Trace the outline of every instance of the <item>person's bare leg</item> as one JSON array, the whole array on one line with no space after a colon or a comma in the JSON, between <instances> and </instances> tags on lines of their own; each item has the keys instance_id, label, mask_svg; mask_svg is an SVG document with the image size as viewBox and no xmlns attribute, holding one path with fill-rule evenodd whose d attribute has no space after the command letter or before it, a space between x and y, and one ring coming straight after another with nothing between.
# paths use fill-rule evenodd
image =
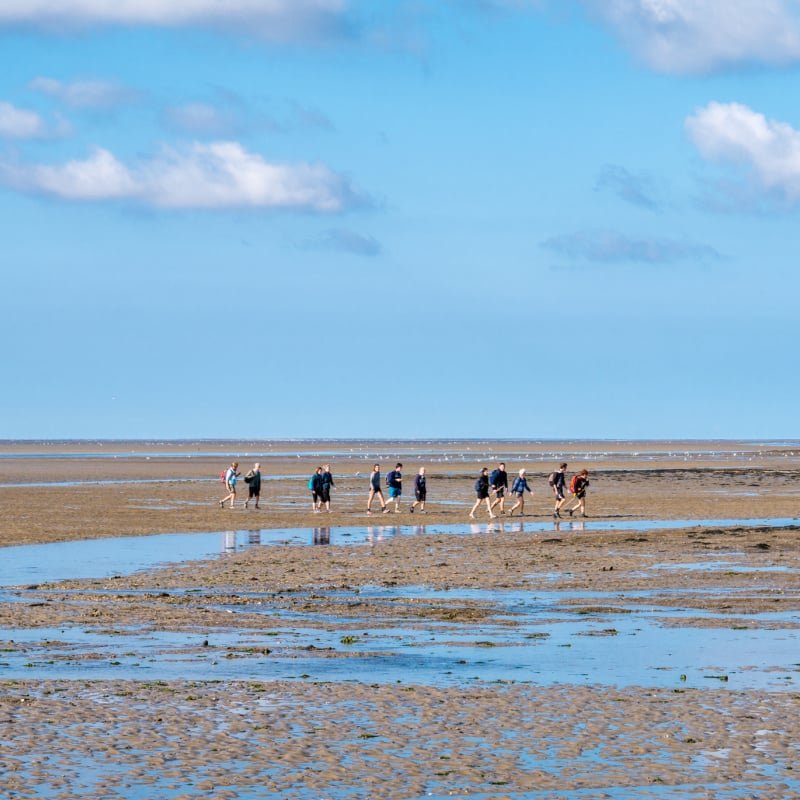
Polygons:
<instances>
[{"instance_id":1,"label":"person's bare leg","mask_svg":"<svg viewBox=\"0 0 800 800\"><path fill-rule=\"evenodd\" d=\"M477 498L469 514L470 519L475 519L474 515L481 502L480 498Z\"/></svg>"},{"instance_id":2,"label":"person's bare leg","mask_svg":"<svg viewBox=\"0 0 800 800\"><path fill-rule=\"evenodd\" d=\"M486 498L486 503L487 509L489 516L490 520L496 518L496 516L492 511L492 505L489 499L490 498Z\"/></svg>"}]
</instances>

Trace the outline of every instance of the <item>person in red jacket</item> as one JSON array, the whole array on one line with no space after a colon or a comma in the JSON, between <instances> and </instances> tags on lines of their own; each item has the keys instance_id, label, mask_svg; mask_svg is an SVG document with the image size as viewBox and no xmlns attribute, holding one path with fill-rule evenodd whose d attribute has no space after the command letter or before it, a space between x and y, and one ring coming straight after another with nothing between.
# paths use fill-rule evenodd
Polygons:
<instances>
[{"instance_id":1,"label":"person in red jacket","mask_svg":"<svg viewBox=\"0 0 800 800\"><path fill-rule=\"evenodd\" d=\"M589 485L588 474L588 469L582 469L579 473L573 476L570 483L570 492L573 496L569 502L575 504L568 508L562 509L571 516L576 510L580 510L580 516L586 517L585 508L585 502L586 490Z\"/></svg>"}]
</instances>

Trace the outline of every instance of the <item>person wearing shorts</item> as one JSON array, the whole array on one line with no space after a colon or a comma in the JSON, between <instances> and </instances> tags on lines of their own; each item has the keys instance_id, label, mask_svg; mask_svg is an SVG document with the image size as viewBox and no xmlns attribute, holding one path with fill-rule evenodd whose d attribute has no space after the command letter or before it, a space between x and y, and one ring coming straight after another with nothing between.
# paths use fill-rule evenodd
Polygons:
<instances>
[{"instance_id":1,"label":"person wearing shorts","mask_svg":"<svg viewBox=\"0 0 800 800\"><path fill-rule=\"evenodd\" d=\"M415 500L410 507L410 513L414 512L416 506L420 505L420 512L424 513L425 509L426 495L426 484L425 467L420 467L418 474L415 478L414 488L415 494Z\"/></svg>"},{"instance_id":2,"label":"person wearing shorts","mask_svg":"<svg viewBox=\"0 0 800 800\"><path fill-rule=\"evenodd\" d=\"M371 507L374 497L377 496L380 501L383 513L388 513L388 508L383 495L381 487L381 481L380 464L374 464L373 471L370 477L370 487L367 508L367 514L371 516Z\"/></svg>"},{"instance_id":3,"label":"person wearing shorts","mask_svg":"<svg viewBox=\"0 0 800 800\"><path fill-rule=\"evenodd\" d=\"M260 463L255 463L253 468L246 474L244 479L248 486L248 498L245 502L245 508L248 508L249 502L254 501L254 506L257 510L259 507L261 484L261 480Z\"/></svg>"},{"instance_id":4,"label":"person wearing shorts","mask_svg":"<svg viewBox=\"0 0 800 800\"><path fill-rule=\"evenodd\" d=\"M505 514L504 506L505 500L505 493L508 489L508 478L504 463L500 463L496 469L490 474L490 491L494 494L496 499L491 504L492 509L499 505L499 514Z\"/></svg>"},{"instance_id":5,"label":"person wearing shorts","mask_svg":"<svg viewBox=\"0 0 800 800\"><path fill-rule=\"evenodd\" d=\"M225 483L228 493L223 499L219 500L219 507L223 509L225 501L230 500L230 507L233 508L235 503L236 495L236 486L237 480L240 475L238 471L238 462L232 462L231 466L226 470L225 477Z\"/></svg>"},{"instance_id":6,"label":"person wearing shorts","mask_svg":"<svg viewBox=\"0 0 800 800\"><path fill-rule=\"evenodd\" d=\"M402 493L402 475L400 471L403 465L398 462L393 470L387 474L386 479L389 495L389 503L394 502L395 508L395 512L400 513L399 504Z\"/></svg>"},{"instance_id":7,"label":"person wearing shorts","mask_svg":"<svg viewBox=\"0 0 800 800\"><path fill-rule=\"evenodd\" d=\"M330 464L323 465L320 509L322 504L324 504L327 512L331 513L330 502L331 489L334 485L334 482L332 474L330 470Z\"/></svg>"},{"instance_id":8,"label":"person wearing shorts","mask_svg":"<svg viewBox=\"0 0 800 800\"><path fill-rule=\"evenodd\" d=\"M548 482L554 494L555 501L553 517L557 519L561 517L560 510L565 501L566 487L566 477L567 463L561 463L558 470L554 471L549 477Z\"/></svg>"},{"instance_id":9,"label":"person wearing shorts","mask_svg":"<svg viewBox=\"0 0 800 800\"><path fill-rule=\"evenodd\" d=\"M320 509L323 489L323 482L322 478L323 468L320 466L316 468L315 472L310 479L308 484L312 495L312 508L314 513L319 513Z\"/></svg>"},{"instance_id":10,"label":"person wearing shorts","mask_svg":"<svg viewBox=\"0 0 800 800\"><path fill-rule=\"evenodd\" d=\"M524 497L526 491L531 493L531 490L527 482L525 469L520 469L519 473L512 486L512 495L517 498L515 503L510 510L509 516L513 516L516 509L519 508L519 516L524 516Z\"/></svg>"},{"instance_id":11,"label":"person wearing shorts","mask_svg":"<svg viewBox=\"0 0 800 800\"><path fill-rule=\"evenodd\" d=\"M475 520L475 512L483 501L485 501L490 520L496 518L492 511L491 503L489 497L490 490L489 485L489 481L488 468L484 467L481 471L479 476L475 483L476 500L470 512L469 517Z\"/></svg>"},{"instance_id":12,"label":"person wearing shorts","mask_svg":"<svg viewBox=\"0 0 800 800\"><path fill-rule=\"evenodd\" d=\"M589 484L588 475L588 470L582 469L578 474L574 476L570 489L576 504L568 508L564 508L571 517L576 510L580 510L580 516L586 517L585 508L585 504L586 490Z\"/></svg>"}]
</instances>

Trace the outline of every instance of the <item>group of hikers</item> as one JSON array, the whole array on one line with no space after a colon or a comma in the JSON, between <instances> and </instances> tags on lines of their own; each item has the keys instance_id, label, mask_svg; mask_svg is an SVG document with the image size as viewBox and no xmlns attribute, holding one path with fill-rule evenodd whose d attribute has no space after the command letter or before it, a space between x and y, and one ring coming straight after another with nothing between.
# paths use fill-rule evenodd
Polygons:
<instances>
[{"instance_id":1,"label":"group of hikers","mask_svg":"<svg viewBox=\"0 0 800 800\"><path fill-rule=\"evenodd\" d=\"M567 482L567 462L562 464L548 476L548 484L554 496L553 519L561 519L563 513L572 516L576 512L586 518L586 490L589 485L588 470L582 469ZM475 513L484 502L489 518L493 519L505 514L506 494L509 490L508 476L505 463L501 462L490 474L488 467L483 467L474 485L476 499L469 514L470 519L476 519ZM374 464L370 477L366 513L371 516L374 499L379 500L381 513L389 513L393 503L395 512L399 514L402 491L402 462L397 462L394 468L387 473L385 480L389 498L384 497L380 464ZM331 512L331 492L335 484L329 463L317 467L307 483L314 513ZM524 515L525 494L532 492L523 467L514 479L509 489L514 501L507 514L512 517L517 510L520 517ZM238 462L234 461L220 476L228 492L219 502L220 509L230 500L230 508L234 507L237 495L237 483L241 475ZM248 497L243 501L246 509L251 502L259 509L262 479L259 462L245 474L244 481L248 487ZM427 494L425 467L420 467L414 481L414 501L410 504L409 513L424 512Z\"/></svg>"}]
</instances>

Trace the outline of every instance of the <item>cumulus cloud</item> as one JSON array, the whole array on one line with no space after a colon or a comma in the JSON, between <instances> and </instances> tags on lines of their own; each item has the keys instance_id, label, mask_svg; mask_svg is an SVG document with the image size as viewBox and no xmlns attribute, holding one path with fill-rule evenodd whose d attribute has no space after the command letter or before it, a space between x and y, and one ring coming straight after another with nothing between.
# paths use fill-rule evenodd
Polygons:
<instances>
[{"instance_id":1,"label":"cumulus cloud","mask_svg":"<svg viewBox=\"0 0 800 800\"><path fill-rule=\"evenodd\" d=\"M352 230L338 228L328 230L308 241L305 245L306 249L325 249L346 252L366 257L376 257L383 251L379 242L372 236L360 234Z\"/></svg>"},{"instance_id":2,"label":"cumulus cloud","mask_svg":"<svg viewBox=\"0 0 800 800\"><path fill-rule=\"evenodd\" d=\"M626 202L653 211L659 211L662 205L659 189L654 178L644 173L632 173L623 166L610 164L604 167L596 180L595 189L599 191L605 190L610 191Z\"/></svg>"},{"instance_id":3,"label":"cumulus cloud","mask_svg":"<svg viewBox=\"0 0 800 800\"><path fill-rule=\"evenodd\" d=\"M346 10L345 0L170 0L166 3L155 0L24 0L4 0L0 5L0 26L31 26L52 30L59 30L101 26L148 26L175 27L193 25L231 29L277 41L323 36L341 33L346 24L344 19Z\"/></svg>"},{"instance_id":4,"label":"cumulus cloud","mask_svg":"<svg viewBox=\"0 0 800 800\"><path fill-rule=\"evenodd\" d=\"M323 164L315 163L280 164L268 162L261 155L246 151L238 142L221 141L209 143L195 143L183 149L166 148L150 160L127 165L107 150L97 147L88 158L57 165L24 165L0 162L0 182L20 190L42 193L73 201L129 200L166 209L228 208L263 208L337 212L362 201L346 179Z\"/></svg>"},{"instance_id":5,"label":"cumulus cloud","mask_svg":"<svg viewBox=\"0 0 800 800\"><path fill-rule=\"evenodd\" d=\"M685 124L688 135L702 156L710 160L743 168L747 177L756 188L794 203L800 200L800 131L786 123L770 119L742 104L712 102L688 118Z\"/></svg>"},{"instance_id":6,"label":"cumulus cloud","mask_svg":"<svg viewBox=\"0 0 800 800\"><path fill-rule=\"evenodd\" d=\"M704 261L721 259L721 255L715 248L687 241L656 237L634 238L612 231L581 231L552 237L542 242L541 246L566 257L571 260L583 259L594 262L635 262L653 264L669 263L688 260Z\"/></svg>"},{"instance_id":7,"label":"cumulus cloud","mask_svg":"<svg viewBox=\"0 0 800 800\"><path fill-rule=\"evenodd\" d=\"M46 127L44 121L37 113L27 110L18 108L6 102L0 101L0 137L7 138L23 139L40 138L46 135Z\"/></svg>"},{"instance_id":8,"label":"cumulus cloud","mask_svg":"<svg viewBox=\"0 0 800 800\"><path fill-rule=\"evenodd\" d=\"M28 84L30 88L41 93L54 98L74 109L108 110L134 101L138 96L135 91L116 82L100 80L82 80L70 82L64 82L46 77L37 77Z\"/></svg>"},{"instance_id":9,"label":"cumulus cloud","mask_svg":"<svg viewBox=\"0 0 800 800\"><path fill-rule=\"evenodd\" d=\"M796 0L583 0L584 4L615 31L624 44L653 69L667 73L701 73L738 65L759 63L781 65L800 61L800 6Z\"/></svg>"}]
</instances>

